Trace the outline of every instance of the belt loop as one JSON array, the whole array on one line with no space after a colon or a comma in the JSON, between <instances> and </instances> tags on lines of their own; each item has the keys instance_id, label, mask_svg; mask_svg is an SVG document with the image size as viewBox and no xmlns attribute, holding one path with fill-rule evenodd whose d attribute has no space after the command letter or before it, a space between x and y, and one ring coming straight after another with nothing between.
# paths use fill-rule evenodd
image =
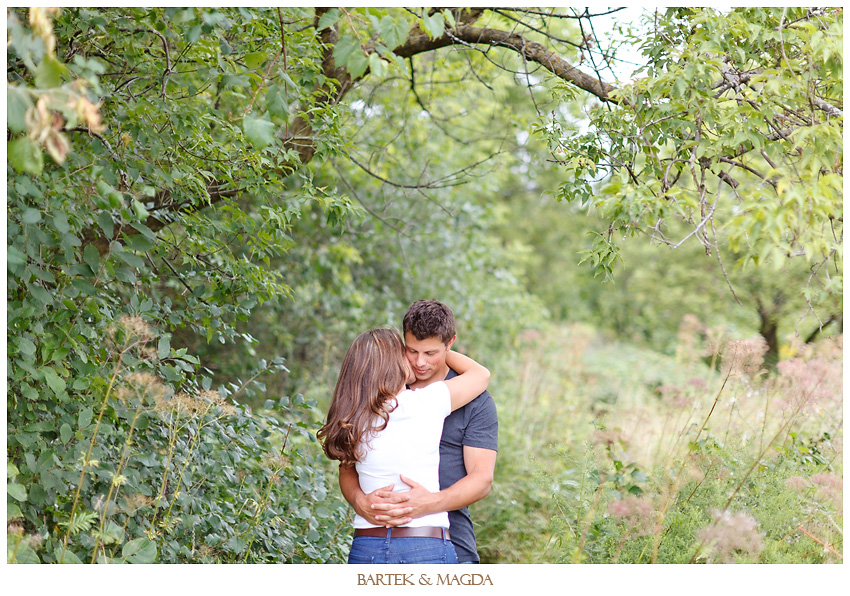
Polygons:
<instances>
[{"instance_id":1,"label":"belt loop","mask_svg":"<svg viewBox=\"0 0 850 596\"><path fill-rule=\"evenodd\" d=\"M393 528L389 527L385 530L387 530L386 538L386 542L389 543L391 538L392 529Z\"/></svg>"}]
</instances>

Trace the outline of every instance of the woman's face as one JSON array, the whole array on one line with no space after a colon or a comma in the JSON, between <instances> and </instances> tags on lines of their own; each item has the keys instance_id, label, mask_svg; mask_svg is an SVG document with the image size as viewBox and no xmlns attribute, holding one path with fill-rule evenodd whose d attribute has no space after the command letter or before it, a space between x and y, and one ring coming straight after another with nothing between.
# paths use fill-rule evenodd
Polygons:
<instances>
[{"instance_id":1,"label":"woman's face","mask_svg":"<svg viewBox=\"0 0 850 596\"><path fill-rule=\"evenodd\" d=\"M406 385L410 385L416 381L416 378L413 367L410 364L407 358L404 358L403 361L405 371L406 379L405 381Z\"/></svg>"}]
</instances>

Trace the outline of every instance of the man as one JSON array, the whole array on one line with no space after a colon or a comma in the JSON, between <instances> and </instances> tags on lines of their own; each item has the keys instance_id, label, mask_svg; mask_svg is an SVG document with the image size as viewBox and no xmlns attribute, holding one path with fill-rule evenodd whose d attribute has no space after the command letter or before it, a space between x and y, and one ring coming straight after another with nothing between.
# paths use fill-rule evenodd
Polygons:
<instances>
[{"instance_id":1,"label":"man","mask_svg":"<svg viewBox=\"0 0 850 596\"><path fill-rule=\"evenodd\" d=\"M495 403L487 390L471 402L448 416L444 423L440 447L440 491L433 494L412 479L402 475L401 480L412 488L407 493L392 492L394 484L366 494L361 489L355 467L340 467L339 482L344 496L357 513L373 524L391 527L402 525L427 514L445 511L449 514L451 539L460 563L476 563L480 561L476 548L475 537L468 506L488 495L492 484L498 443L498 425ZM446 354L456 339L453 313L449 307L435 300L424 300L413 303L404 317L403 328L407 357L417 379L410 388L419 388L458 375L446 363Z\"/></svg>"}]
</instances>

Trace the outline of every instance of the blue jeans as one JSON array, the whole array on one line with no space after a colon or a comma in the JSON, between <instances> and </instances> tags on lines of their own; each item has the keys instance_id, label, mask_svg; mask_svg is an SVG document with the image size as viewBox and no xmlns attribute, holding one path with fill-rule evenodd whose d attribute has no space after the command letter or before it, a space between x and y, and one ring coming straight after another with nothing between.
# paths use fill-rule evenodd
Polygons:
<instances>
[{"instance_id":1,"label":"blue jeans","mask_svg":"<svg viewBox=\"0 0 850 596\"><path fill-rule=\"evenodd\" d=\"M442 538L411 537L395 538L390 538L388 530L388 537L355 536L348 558L348 564L450 564L458 562L454 547L450 540Z\"/></svg>"}]
</instances>

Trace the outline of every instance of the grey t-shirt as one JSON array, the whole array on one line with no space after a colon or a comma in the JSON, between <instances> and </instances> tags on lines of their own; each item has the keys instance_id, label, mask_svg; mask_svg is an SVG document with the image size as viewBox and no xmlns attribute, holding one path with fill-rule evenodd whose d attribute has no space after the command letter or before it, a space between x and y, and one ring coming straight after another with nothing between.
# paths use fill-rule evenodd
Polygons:
<instances>
[{"instance_id":1,"label":"grey t-shirt","mask_svg":"<svg viewBox=\"0 0 850 596\"><path fill-rule=\"evenodd\" d=\"M485 391L465 406L454 411L445 419L440 446L439 480L441 490L451 486L466 475L463 454L463 446L498 450L498 422L495 404L489 392ZM468 508L449 512L451 540L455 547L459 561L479 561L473 525ZM452 368L445 378L449 379L459 375Z\"/></svg>"}]
</instances>

